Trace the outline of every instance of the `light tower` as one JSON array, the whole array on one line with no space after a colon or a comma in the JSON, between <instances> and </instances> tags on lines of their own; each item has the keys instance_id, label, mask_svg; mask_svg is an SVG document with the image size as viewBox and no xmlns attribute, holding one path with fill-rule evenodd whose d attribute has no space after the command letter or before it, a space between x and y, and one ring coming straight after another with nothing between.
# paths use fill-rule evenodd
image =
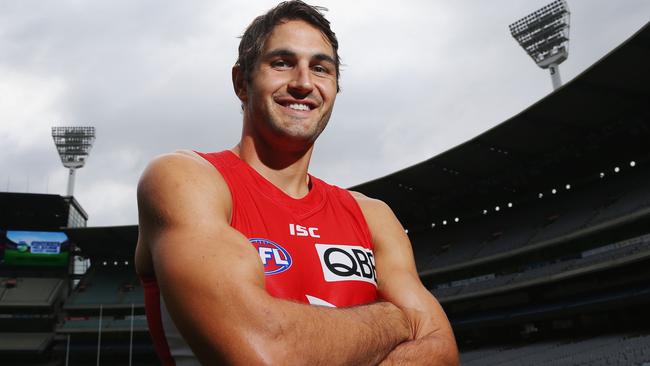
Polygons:
<instances>
[{"instance_id":1,"label":"light tower","mask_svg":"<svg viewBox=\"0 0 650 366\"><path fill-rule=\"evenodd\" d=\"M67 189L67 195L72 196L74 191L75 175L76 169L83 167L91 149L95 138L95 127L52 127L52 136L64 167L69 168L69 173Z\"/></svg>"},{"instance_id":2,"label":"light tower","mask_svg":"<svg viewBox=\"0 0 650 366\"><path fill-rule=\"evenodd\" d=\"M569 26L570 14L566 0L556 0L510 25L509 28L512 35L539 67L550 70L553 88L558 89L562 84L559 72L559 64L568 58Z\"/></svg>"}]
</instances>

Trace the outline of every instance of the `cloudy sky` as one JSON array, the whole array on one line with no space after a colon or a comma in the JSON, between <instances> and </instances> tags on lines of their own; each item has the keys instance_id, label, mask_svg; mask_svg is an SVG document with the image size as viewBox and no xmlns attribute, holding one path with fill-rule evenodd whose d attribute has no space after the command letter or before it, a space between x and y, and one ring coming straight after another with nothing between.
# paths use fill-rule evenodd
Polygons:
<instances>
[{"instance_id":1,"label":"cloudy sky","mask_svg":"<svg viewBox=\"0 0 650 366\"><path fill-rule=\"evenodd\" d=\"M180 148L213 151L234 147L240 135L241 113L230 83L230 69L236 57L237 38L251 19L276 4L272 1L197 0L193 1L92 1L62 0L58 1L0 0L0 191L65 194L67 171L62 167L51 138L50 126L91 125L97 128L97 139L86 166L78 171L75 196L90 215L89 226L136 224L135 189L139 175L152 157ZM370 180L426 159L455 146L500 123L551 92L549 73L538 68L509 35L507 25L551 1L543 0L329 1L321 0L341 44L340 51L343 61L341 89L330 125L317 144L310 172L344 188ZM561 65L562 81L569 81L650 21L650 0L568 0L571 13L570 58Z\"/></svg>"}]
</instances>

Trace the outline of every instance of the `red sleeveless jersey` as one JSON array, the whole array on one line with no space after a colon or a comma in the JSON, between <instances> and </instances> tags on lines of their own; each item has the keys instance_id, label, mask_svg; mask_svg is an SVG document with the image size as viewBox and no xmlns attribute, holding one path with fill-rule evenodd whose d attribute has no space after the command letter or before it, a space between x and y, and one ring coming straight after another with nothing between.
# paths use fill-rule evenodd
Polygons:
<instances>
[{"instance_id":1,"label":"red sleeveless jersey","mask_svg":"<svg viewBox=\"0 0 650 366\"><path fill-rule=\"evenodd\" d=\"M328 184L310 175L310 192L300 200L290 197L263 177L230 150L217 153L199 154L215 166L228 184L232 199L232 211L231 226L245 235L258 252L265 270L266 289L272 296L304 303L342 307L370 303L378 298L371 238L367 224L358 204L348 191Z\"/></svg>"},{"instance_id":2,"label":"red sleeveless jersey","mask_svg":"<svg viewBox=\"0 0 650 366\"><path fill-rule=\"evenodd\" d=\"M311 189L303 199L293 199L276 187L230 151L215 153L197 153L214 165L228 184L232 198L232 213L231 226L245 235L258 252L265 271L266 289L274 297L317 305L344 307L369 303L377 300L377 288L371 239L368 227L359 206L349 192L310 176ZM156 278L152 276L144 276L140 279L144 285L146 314L153 343L162 364L166 366L200 364L178 330L170 316L161 297Z\"/></svg>"}]
</instances>

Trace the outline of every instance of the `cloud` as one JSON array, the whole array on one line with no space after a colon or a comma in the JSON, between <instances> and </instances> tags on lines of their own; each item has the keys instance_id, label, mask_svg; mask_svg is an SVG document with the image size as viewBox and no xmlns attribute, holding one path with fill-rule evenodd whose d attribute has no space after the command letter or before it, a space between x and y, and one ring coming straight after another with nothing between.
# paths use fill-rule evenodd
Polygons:
<instances>
[{"instance_id":1,"label":"cloud","mask_svg":"<svg viewBox=\"0 0 650 366\"><path fill-rule=\"evenodd\" d=\"M48 120L56 119L58 115L58 106L66 89L64 81L57 77L49 78L17 72L0 66L0 109L2 113L0 127L0 143L4 146L12 146L11 152L25 152L43 145L51 138L47 133L49 125ZM42 130L44 134L34 134L34 130Z\"/></svg>"},{"instance_id":2,"label":"cloud","mask_svg":"<svg viewBox=\"0 0 650 366\"><path fill-rule=\"evenodd\" d=\"M181 148L211 151L231 148L239 139L241 120L239 104L231 88L230 69L235 59L239 35L254 17L275 5L276 1L197 1L189 2L129 1L93 2L69 1L46 2L27 0L0 2L0 140L4 152L0 157L0 171L7 172L6 181L0 180L0 190L64 193L67 174L56 154L48 128L54 125L95 125L98 136L86 166L77 173L76 197L90 215L91 226L136 223L135 186L142 170L153 156ZM543 0L474 2L466 1L413 1L400 2L354 1L317 1L330 9L327 14L340 40L343 62L342 87L330 125L317 144L311 173L341 186L349 186L378 177L443 152L506 119L552 91L547 73L535 66L509 35L506 25L546 4ZM568 81L641 27L650 17L650 3L643 1L569 0L572 17L570 58L561 67L563 80Z\"/></svg>"}]
</instances>

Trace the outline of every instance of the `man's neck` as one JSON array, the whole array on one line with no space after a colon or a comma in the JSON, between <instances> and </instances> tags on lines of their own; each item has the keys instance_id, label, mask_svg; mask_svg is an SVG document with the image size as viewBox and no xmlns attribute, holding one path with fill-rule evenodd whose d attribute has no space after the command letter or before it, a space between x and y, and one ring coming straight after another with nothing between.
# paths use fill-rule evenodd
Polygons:
<instances>
[{"instance_id":1,"label":"man's neck","mask_svg":"<svg viewBox=\"0 0 650 366\"><path fill-rule=\"evenodd\" d=\"M308 169L311 156L313 149L313 145L304 151L300 152L292 152L275 149L262 143L256 143L252 137L248 136L243 136L241 142L231 150L247 163L261 175L277 187L288 195L294 198L301 198L307 195L310 189L309 184Z\"/></svg>"}]
</instances>

